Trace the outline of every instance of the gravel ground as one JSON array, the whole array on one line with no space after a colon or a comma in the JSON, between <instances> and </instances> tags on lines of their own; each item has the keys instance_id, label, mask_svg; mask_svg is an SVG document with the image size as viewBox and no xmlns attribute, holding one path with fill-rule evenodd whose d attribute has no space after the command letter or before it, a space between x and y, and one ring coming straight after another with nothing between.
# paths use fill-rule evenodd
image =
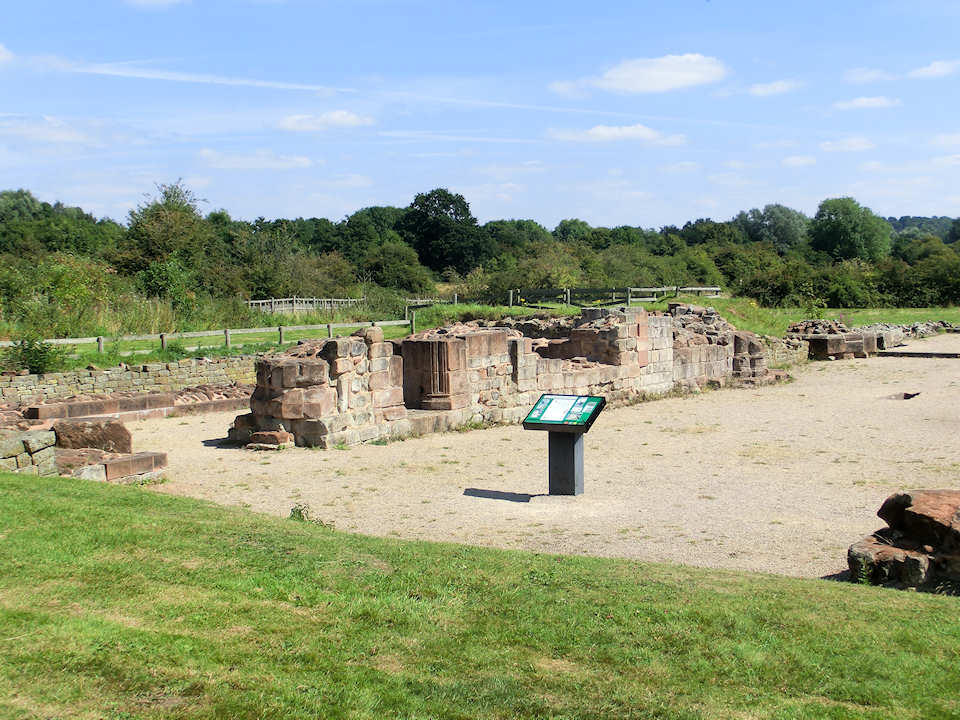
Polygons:
<instances>
[{"instance_id":1,"label":"gravel ground","mask_svg":"<svg viewBox=\"0 0 960 720\"><path fill-rule=\"evenodd\" d=\"M154 488L157 492L191 496L283 516L298 502L308 503L317 517L343 530L374 535L447 541L546 552L628 557L652 561L813 577L844 571L847 545L883 525L874 514L884 499L898 488L960 488L960 360L877 358L811 364L796 371L794 383L752 390L724 390L604 411L586 438L584 496L547 497L547 434L512 426L430 436L393 443L327 451L296 448L280 452L257 452L218 446L235 413L143 421L131 425L136 450L165 450L170 454L169 481ZM912 342L910 349L960 351L960 334ZM904 392L921 393L910 401L890 398Z\"/></svg>"}]
</instances>

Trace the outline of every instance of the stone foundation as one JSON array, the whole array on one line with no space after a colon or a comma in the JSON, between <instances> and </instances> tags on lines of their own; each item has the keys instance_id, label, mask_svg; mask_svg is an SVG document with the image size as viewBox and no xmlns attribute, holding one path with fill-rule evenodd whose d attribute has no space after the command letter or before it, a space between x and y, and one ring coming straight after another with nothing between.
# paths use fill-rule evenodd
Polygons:
<instances>
[{"instance_id":1,"label":"stone foundation","mask_svg":"<svg viewBox=\"0 0 960 720\"><path fill-rule=\"evenodd\" d=\"M228 385L232 383L252 385L255 378L254 355L224 358L202 359L189 359L168 363L154 363L96 370L85 370L39 375L0 375L0 404L21 406L80 395L108 394L123 391L149 392L154 391L170 392L201 385Z\"/></svg>"},{"instance_id":2,"label":"stone foundation","mask_svg":"<svg viewBox=\"0 0 960 720\"><path fill-rule=\"evenodd\" d=\"M614 407L677 390L693 391L734 381L755 383L769 380L766 348L757 335L737 330L710 308L674 305L667 315L652 315L639 308L585 309L578 319L482 321L429 330L394 343L384 343L380 328L367 328L348 338L301 342L294 350L257 359L257 387L251 399L251 413L238 417L230 431L231 440L246 445L257 431L291 432L297 445L328 447L439 430L469 423L518 423L543 392L604 396Z\"/></svg>"}]
</instances>

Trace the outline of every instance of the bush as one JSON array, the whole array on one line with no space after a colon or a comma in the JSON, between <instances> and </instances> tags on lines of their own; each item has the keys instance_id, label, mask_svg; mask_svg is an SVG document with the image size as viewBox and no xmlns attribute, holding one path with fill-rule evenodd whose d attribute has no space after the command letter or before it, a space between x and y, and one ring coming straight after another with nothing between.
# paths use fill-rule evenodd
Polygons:
<instances>
[{"instance_id":1,"label":"bush","mask_svg":"<svg viewBox=\"0 0 960 720\"><path fill-rule=\"evenodd\" d=\"M58 371L65 366L67 355L67 348L60 346L54 345L35 335L30 335L16 340L14 345L6 349L3 354L4 365L16 370L26 369L35 374L40 374Z\"/></svg>"}]
</instances>

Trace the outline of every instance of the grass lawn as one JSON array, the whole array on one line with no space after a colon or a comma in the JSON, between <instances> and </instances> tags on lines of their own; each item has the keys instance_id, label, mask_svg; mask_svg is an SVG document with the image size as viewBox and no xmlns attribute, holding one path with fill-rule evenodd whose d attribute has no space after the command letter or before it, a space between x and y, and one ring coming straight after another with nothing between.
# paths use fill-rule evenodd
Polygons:
<instances>
[{"instance_id":1,"label":"grass lawn","mask_svg":"<svg viewBox=\"0 0 960 720\"><path fill-rule=\"evenodd\" d=\"M960 605L958 599L829 582L578 557L561 557L451 545L375 539L128 487L0 474L0 718L786 718L943 718L960 716Z\"/></svg>"},{"instance_id":2,"label":"grass lawn","mask_svg":"<svg viewBox=\"0 0 960 720\"><path fill-rule=\"evenodd\" d=\"M669 302L682 302L715 307L723 317L740 329L782 338L791 323L810 318L810 312L802 308L768 308L760 306L754 300L747 298L711 298L691 296L682 296L678 298L667 298L660 302L643 305L651 310L665 310ZM823 310L823 318L840 320L851 327L880 322L899 324L911 324L915 322L943 320L960 325L960 307L935 308L888 308L846 309L828 308Z\"/></svg>"}]
</instances>

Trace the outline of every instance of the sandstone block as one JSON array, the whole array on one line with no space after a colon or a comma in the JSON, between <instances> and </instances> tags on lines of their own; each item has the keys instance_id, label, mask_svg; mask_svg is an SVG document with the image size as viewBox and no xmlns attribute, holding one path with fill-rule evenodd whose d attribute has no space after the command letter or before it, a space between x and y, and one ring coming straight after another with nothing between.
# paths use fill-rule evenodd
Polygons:
<instances>
[{"instance_id":1,"label":"sandstone block","mask_svg":"<svg viewBox=\"0 0 960 720\"><path fill-rule=\"evenodd\" d=\"M260 431L251 434L249 441L250 443L270 445L284 445L293 443L294 437L291 433L283 431Z\"/></svg>"},{"instance_id":2,"label":"sandstone block","mask_svg":"<svg viewBox=\"0 0 960 720\"><path fill-rule=\"evenodd\" d=\"M373 393L373 407L380 408L403 404L403 390L400 386L383 390L381 390Z\"/></svg>"},{"instance_id":3,"label":"sandstone block","mask_svg":"<svg viewBox=\"0 0 960 720\"><path fill-rule=\"evenodd\" d=\"M336 405L336 393L334 389L325 386L304 389L302 398L303 402L302 409L303 417L309 419L314 419L323 417L329 415L334 412Z\"/></svg>"},{"instance_id":4,"label":"sandstone block","mask_svg":"<svg viewBox=\"0 0 960 720\"><path fill-rule=\"evenodd\" d=\"M336 377L348 372L352 372L356 366L349 357L344 357L342 358L338 358L333 361L330 368L330 373L332 377Z\"/></svg>"},{"instance_id":5,"label":"sandstone block","mask_svg":"<svg viewBox=\"0 0 960 720\"><path fill-rule=\"evenodd\" d=\"M392 343L384 342L380 342L370 345L368 352L368 356L371 360L377 358L385 358L393 355L393 347Z\"/></svg>"},{"instance_id":6,"label":"sandstone block","mask_svg":"<svg viewBox=\"0 0 960 720\"><path fill-rule=\"evenodd\" d=\"M130 432L120 420L113 418L90 418L88 419L66 419L57 421L53 426L53 432L57 446L63 448L97 448L108 452L123 453L132 453L132 437Z\"/></svg>"},{"instance_id":7,"label":"sandstone block","mask_svg":"<svg viewBox=\"0 0 960 720\"><path fill-rule=\"evenodd\" d=\"M369 345L384 342L384 333L382 328L377 326L372 326L357 331L353 334L360 337Z\"/></svg>"}]
</instances>

